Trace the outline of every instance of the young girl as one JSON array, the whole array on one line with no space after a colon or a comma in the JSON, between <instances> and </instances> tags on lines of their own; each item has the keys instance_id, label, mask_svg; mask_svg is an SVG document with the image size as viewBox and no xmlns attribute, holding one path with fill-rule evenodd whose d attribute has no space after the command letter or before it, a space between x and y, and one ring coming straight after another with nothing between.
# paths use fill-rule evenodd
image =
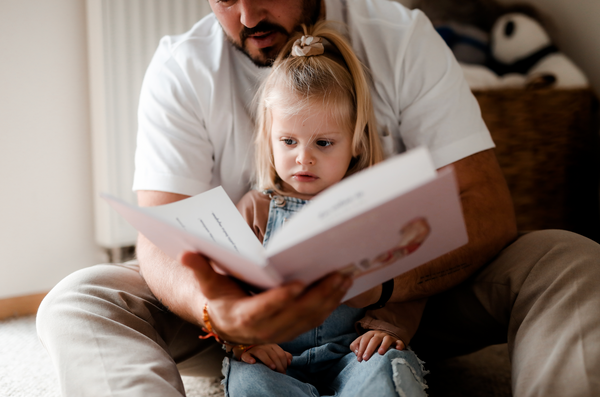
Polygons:
<instances>
[{"instance_id":1,"label":"young girl","mask_svg":"<svg viewBox=\"0 0 600 397\"><path fill-rule=\"evenodd\" d=\"M362 66L343 37L335 30L322 23L318 24L293 37L280 54L262 88L258 108L258 128L256 140L256 184L260 191L254 189L241 199L238 207L264 245L289 217L299 210L314 196L345 177L383 160L383 155L377 132L367 79ZM425 396L424 373L419 360L411 350L403 350L416 330L424 303L388 304L385 309L371 311L365 316L367 309L354 309L342 304L318 327L287 343L255 346L245 351L235 351L237 359L224 359L225 393L230 397L247 396L315 396L326 395L359 396Z\"/></svg>"}]
</instances>

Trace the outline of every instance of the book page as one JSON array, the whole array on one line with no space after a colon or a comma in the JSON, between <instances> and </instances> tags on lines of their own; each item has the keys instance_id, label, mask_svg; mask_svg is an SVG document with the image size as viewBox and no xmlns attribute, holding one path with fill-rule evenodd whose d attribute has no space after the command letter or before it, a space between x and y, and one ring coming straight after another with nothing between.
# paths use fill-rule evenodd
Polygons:
<instances>
[{"instance_id":1,"label":"book page","mask_svg":"<svg viewBox=\"0 0 600 397\"><path fill-rule=\"evenodd\" d=\"M330 187L318 195L297 214L287 222L286 226L273 237L267 248L267 253L270 257L291 247L306 239L371 209L385 202L435 178L437 174L428 150L424 148L418 148L393 157L381 163L353 175Z\"/></svg>"},{"instance_id":2,"label":"book page","mask_svg":"<svg viewBox=\"0 0 600 397\"><path fill-rule=\"evenodd\" d=\"M300 280L308 284L333 271L341 271L354 277L354 285L343 299L348 299L379 284L440 256L467 243L468 238L464 222L458 189L452 169L447 169L434 179L404 194L398 196L370 210L311 237L292 247L269 258L271 262L283 276L284 281Z\"/></svg>"},{"instance_id":3,"label":"book page","mask_svg":"<svg viewBox=\"0 0 600 397\"><path fill-rule=\"evenodd\" d=\"M186 199L165 205L145 208L146 212L166 220L193 234L207 238L218 244L241 254L258 263L265 263L265 250L262 245L245 220L241 215L223 188L219 186L210 190Z\"/></svg>"},{"instance_id":4,"label":"book page","mask_svg":"<svg viewBox=\"0 0 600 397\"><path fill-rule=\"evenodd\" d=\"M409 193L402 197L402 206L411 208L411 215L405 219L395 214L388 219L392 222L403 223L399 231L391 229L387 234L380 231L373 231L372 238L381 238L382 242L381 246L388 247L369 259L368 269L364 269L364 263L354 262L354 271L351 265L349 270L354 272L354 283L343 300L349 299L381 283L437 258L468 243L468 236L462 212L462 207L453 169L447 169L440 173L437 179L420 187L419 192ZM412 233L422 233L407 243L407 237L409 241ZM445 270L449 272L459 271L459 268Z\"/></svg>"},{"instance_id":5,"label":"book page","mask_svg":"<svg viewBox=\"0 0 600 397\"><path fill-rule=\"evenodd\" d=\"M170 257L176 259L185 251L199 252L213 259L229 274L262 288L269 288L278 285L281 279L267 264L265 251L260 242L222 188L219 187L198 195L179 201L165 205L153 207L139 207L133 206L107 195L102 195L126 220Z\"/></svg>"}]
</instances>

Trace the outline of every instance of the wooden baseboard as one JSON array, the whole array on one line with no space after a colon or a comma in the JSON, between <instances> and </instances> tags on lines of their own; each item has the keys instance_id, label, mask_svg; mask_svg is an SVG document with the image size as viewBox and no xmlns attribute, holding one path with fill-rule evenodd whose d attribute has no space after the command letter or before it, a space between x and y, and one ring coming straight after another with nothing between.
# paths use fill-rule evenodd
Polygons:
<instances>
[{"instance_id":1,"label":"wooden baseboard","mask_svg":"<svg viewBox=\"0 0 600 397\"><path fill-rule=\"evenodd\" d=\"M11 317L16 317L36 314L39 306L41 302L47 293L37 294L17 297L2 299L0 299L0 320L2 320Z\"/></svg>"}]
</instances>

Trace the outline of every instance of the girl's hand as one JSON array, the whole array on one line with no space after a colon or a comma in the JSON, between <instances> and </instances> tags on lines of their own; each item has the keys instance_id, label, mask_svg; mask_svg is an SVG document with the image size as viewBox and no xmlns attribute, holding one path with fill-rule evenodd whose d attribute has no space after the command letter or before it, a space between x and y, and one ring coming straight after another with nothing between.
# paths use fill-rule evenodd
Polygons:
<instances>
[{"instance_id":1,"label":"girl's hand","mask_svg":"<svg viewBox=\"0 0 600 397\"><path fill-rule=\"evenodd\" d=\"M351 343L350 348L356 355L359 362L364 361L362 360L368 361L376 350L380 355L384 355L389 348L393 346L398 350L406 349L404 343L387 333L383 331L372 330L367 332L359 337Z\"/></svg>"},{"instance_id":2,"label":"girl's hand","mask_svg":"<svg viewBox=\"0 0 600 397\"><path fill-rule=\"evenodd\" d=\"M249 364L255 364L258 360L271 369L285 375L287 367L291 364L292 356L289 352L284 351L278 344L264 344L252 347L241 354L240 360Z\"/></svg>"}]
</instances>

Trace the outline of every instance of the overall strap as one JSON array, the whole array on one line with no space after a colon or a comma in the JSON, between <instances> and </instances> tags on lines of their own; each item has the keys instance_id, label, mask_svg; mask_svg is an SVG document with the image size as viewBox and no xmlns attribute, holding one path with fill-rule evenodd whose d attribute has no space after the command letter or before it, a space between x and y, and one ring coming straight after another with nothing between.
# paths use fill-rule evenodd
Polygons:
<instances>
[{"instance_id":1,"label":"overall strap","mask_svg":"<svg viewBox=\"0 0 600 397\"><path fill-rule=\"evenodd\" d=\"M266 247L270 239L284 224L288 219L303 208L309 201L293 197L278 195L271 190L266 190L261 193L268 195L271 198L269 206L269 213L262 245Z\"/></svg>"}]
</instances>

